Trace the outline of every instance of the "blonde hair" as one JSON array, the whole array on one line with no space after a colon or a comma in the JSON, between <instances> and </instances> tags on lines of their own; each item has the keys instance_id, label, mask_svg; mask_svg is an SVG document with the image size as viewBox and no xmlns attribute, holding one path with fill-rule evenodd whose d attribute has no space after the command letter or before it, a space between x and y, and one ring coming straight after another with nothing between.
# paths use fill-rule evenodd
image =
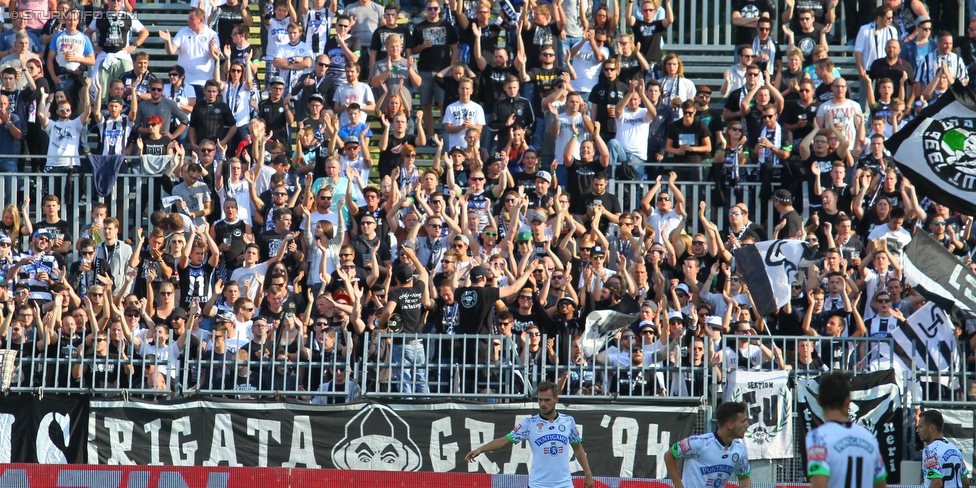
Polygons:
<instances>
[{"instance_id":1,"label":"blonde hair","mask_svg":"<svg viewBox=\"0 0 976 488\"><path fill-rule=\"evenodd\" d=\"M13 219L13 223L11 227L9 236L13 239L19 238L21 231L21 224L20 213L16 205L17 204L8 204L3 210L4 213L10 213Z\"/></svg>"}]
</instances>

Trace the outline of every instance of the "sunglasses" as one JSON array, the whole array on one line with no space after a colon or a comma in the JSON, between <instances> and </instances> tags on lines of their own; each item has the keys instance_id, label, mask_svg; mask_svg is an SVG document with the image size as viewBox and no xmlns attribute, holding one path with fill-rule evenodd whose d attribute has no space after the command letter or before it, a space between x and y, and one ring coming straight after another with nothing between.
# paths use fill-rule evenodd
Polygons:
<instances>
[{"instance_id":1,"label":"sunglasses","mask_svg":"<svg viewBox=\"0 0 976 488\"><path fill-rule=\"evenodd\" d=\"M469 179L472 181L485 181L486 178L484 177L473 177Z\"/></svg>"},{"instance_id":2,"label":"sunglasses","mask_svg":"<svg viewBox=\"0 0 976 488\"><path fill-rule=\"evenodd\" d=\"M484 236L494 238L498 237L499 234L496 232L484 232Z\"/></svg>"},{"instance_id":3,"label":"sunglasses","mask_svg":"<svg viewBox=\"0 0 976 488\"><path fill-rule=\"evenodd\" d=\"M526 334L526 335L530 337L538 337L542 335L542 333L540 332L530 332Z\"/></svg>"},{"instance_id":4,"label":"sunglasses","mask_svg":"<svg viewBox=\"0 0 976 488\"><path fill-rule=\"evenodd\" d=\"M202 148L199 150L203 153L211 153L215 152L215 149L213 148Z\"/></svg>"},{"instance_id":5,"label":"sunglasses","mask_svg":"<svg viewBox=\"0 0 976 488\"><path fill-rule=\"evenodd\" d=\"M171 72L167 74L169 75L167 76L172 77L176 77L180 76L180 74L176 72Z\"/></svg>"},{"instance_id":6,"label":"sunglasses","mask_svg":"<svg viewBox=\"0 0 976 488\"><path fill-rule=\"evenodd\" d=\"M153 92L161 92L164 90L161 88L151 88L150 91Z\"/></svg>"},{"instance_id":7,"label":"sunglasses","mask_svg":"<svg viewBox=\"0 0 976 488\"><path fill-rule=\"evenodd\" d=\"M374 221L363 221L362 220L361 225L374 225L377 223Z\"/></svg>"},{"instance_id":8,"label":"sunglasses","mask_svg":"<svg viewBox=\"0 0 976 488\"><path fill-rule=\"evenodd\" d=\"M880 304L890 303L892 301L889 299L877 299L877 302Z\"/></svg>"}]
</instances>

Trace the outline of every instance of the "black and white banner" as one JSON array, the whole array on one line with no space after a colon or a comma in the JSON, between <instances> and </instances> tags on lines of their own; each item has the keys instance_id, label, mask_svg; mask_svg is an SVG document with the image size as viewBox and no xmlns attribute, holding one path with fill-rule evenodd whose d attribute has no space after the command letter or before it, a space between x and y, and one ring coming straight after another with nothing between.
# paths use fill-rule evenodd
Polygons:
<instances>
[{"instance_id":1,"label":"black and white banner","mask_svg":"<svg viewBox=\"0 0 976 488\"><path fill-rule=\"evenodd\" d=\"M976 318L976 275L956 257L926 232L919 231L915 233L910 243L905 247L902 268L906 281L918 292L944 310L948 311L955 317Z\"/></svg>"},{"instance_id":2,"label":"black and white banner","mask_svg":"<svg viewBox=\"0 0 976 488\"><path fill-rule=\"evenodd\" d=\"M745 435L745 443L749 450L749 459L773 459L792 458L794 454L793 442L794 438L793 419L793 396L789 384L789 372L783 371L764 372L735 370L729 380L729 385L726 395L728 401L745 402L748 408L750 423Z\"/></svg>"},{"instance_id":3,"label":"black and white banner","mask_svg":"<svg viewBox=\"0 0 976 488\"><path fill-rule=\"evenodd\" d=\"M914 185L919 196L925 196L965 215L973 215L976 211L976 103L970 90L957 81L951 88L884 143L891 153L899 169Z\"/></svg>"},{"instance_id":4,"label":"black and white banner","mask_svg":"<svg viewBox=\"0 0 976 488\"><path fill-rule=\"evenodd\" d=\"M897 383L895 370L854 375L849 420L856 422L876 435L888 472L888 482L895 484L900 482L900 463L903 457L903 419L901 391ZM806 466L805 454L806 450L805 442L806 434L824 423L822 410L815 399L819 390L818 377L798 377L796 392L801 432L796 433L798 439L802 439L803 466Z\"/></svg>"},{"instance_id":5,"label":"black and white banner","mask_svg":"<svg viewBox=\"0 0 976 488\"><path fill-rule=\"evenodd\" d=\"M743 279L747 285L760 314L766 315L787 304L791 298L791 283L797 280L796 274L799 270L816 263L821 258L809 246L806 242L797 240L773 240L759 242L754 245L742 246L734 251L736 270L741 273Z\"/></svg>"},{"instance_id":6,"label":"black and white banner","mask_svg":"<svg viewBox=\"0 0 976 488\"><path fill-rule=\"evenodd\" d=\"M52 395L45 395L42 400L32 395L14 395L0 397L0 463L33 463L50 464L81 463L85 462L88 408L88 398L80 396L75 397Z\"/></svg>"},{"instance_id":7,"label":"black and white banner","mask_svg":"<svg viewBox=\"0 0 976 488\"><path fill-rule=\"evenodd\" d=\"M523 443L479 457L476 463L468 464L463 458L468 452L510 432L522 419L538 413L538 404L362 404L319 406L293 404L194 400L164 405L133 402L93 401L90 409L88 462L92 464L135 464L139 465L289 467L355 470L459 472L502 474L526 474L531 460L529 447ZM559 411L573 416L579 426L594 476L665 478L664 456L672 443L692 434L699 410L694 403L678 406L638 405L559 405ZM577 462L573 459L573 474L583 474Z\"/></svg>"},{"instance_id":8,"label":"black and white banner","mask_svg":"<svg viewBox=\"0 0 976 488\"><path fill-rule=\"evenodd\" d=\"M916 371L940 372L959 371L960 366L954 326L944 311L931 302L930 301L906 319L908 325L895 328L890 334L895 342L895 358L901 368L906 371Z\"/></svg>"}]
</instances>

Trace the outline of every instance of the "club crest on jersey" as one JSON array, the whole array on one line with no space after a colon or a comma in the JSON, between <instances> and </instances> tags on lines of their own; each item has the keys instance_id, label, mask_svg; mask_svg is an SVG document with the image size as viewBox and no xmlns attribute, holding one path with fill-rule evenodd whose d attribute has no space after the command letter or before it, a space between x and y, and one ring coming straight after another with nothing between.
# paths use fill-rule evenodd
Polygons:
<instances>
[{"instance_id":1,"label":"club crest on jersey","mask_svg":"<svg viewBox=\"0 0 976 488\"><path fill-rule=\"evenodd\" d=\"M706 483L706 486L713 488L721 488L726 485L726 480L722 478L709 478Z\"/></svg>"},{"instance_id":2,"label":"club crest on jersey","mask_svg":"<svg viewBox=\"0 0 976 488\"><path fill-rule=\"evenodd\" d=\"M807 455L809 461L827 461L827 451L825 447L821 446L816 446L808 449Z\"/></svg>"},{"instance_id":3,"label":"club crest on jersey","mask_svg":"<svg viewBox=\"0 0 976 488\"><path fill-rule=\"evenodd\" d=\"M551 456L557 456L563 453L564 447L553 442L548 448L545 448L545 452L547 452Z\"/></svg>"},{"instance_id":4,"label":"club crest on jersey","mask_svg":"<svg viewBox=\"0 0 976 488\"><path fill-rule=\"evenodd\" d=\"M686 439L681 440L678 444L679 449L681 454L685 454L691 451L690 441L691 440L686 438Z\"/></svg>"},{"instance_id":5,"label":"club crest on jersey","mask_svg":"<svg viewBox=\"0 0 976 488\"><path fill-rule=\"evenodd\" d=\"M965 189L972 189L976 183L976 134L973 129L975 120L950 117L932 121L922 136L922 145L925 159L931 169L940 179L953 186Z\"/></svg>"}]
</instances>

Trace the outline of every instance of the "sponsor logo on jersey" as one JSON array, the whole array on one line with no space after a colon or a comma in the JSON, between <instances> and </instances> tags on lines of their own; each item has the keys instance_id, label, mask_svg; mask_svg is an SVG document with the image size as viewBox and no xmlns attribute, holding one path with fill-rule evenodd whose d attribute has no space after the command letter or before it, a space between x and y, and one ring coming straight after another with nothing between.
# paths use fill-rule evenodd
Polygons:
<instances>
[{"instance_id":1,"label":"sponsor logo on jersey","mask_svg":"<svg viewBox=\"0 0 976 488\"><path fill-rule=\"evenodd\" d=\"M568 437L563 435L555 434L550 434L539 437L535 440L536 446L541 446L546 443L553 443L560 442L564 444L568 444Z\"/></svg>"},{"instance_id":2,"label":"sponsor logo on jersey","mask_svg":"<svg viewBox=\"0 0 976 488\"><path fill-rule=\"evenodd\" d=\"M734 469L732 465L722 464L724 465L719 465L707 466L699 468L702 475L706 475L720 473L724 473L730 475L732 474Z\"/></svg>"},{"instance_id":3,"label":"sponsor logo on jersey","mask_svg":"<svg viewBox=\"0 0 976 488\"><path fill-rule=\"evenodd\" d=\"M826 447L820 446L815 446L810 448L809 448L807 453L809 461L827 461L827 451Z\"/></svg>"},{"instance_id":4,"label":"sponsor logo on jersey","mask_svg":"<svg viewBox=\"0 0 976 488\"><path fill-rule=\"evenodd\" d=\"M839 452L851 447L858 447L870 453L875 452L875 449L871 442L867 440L854 437L845 437L833 446L834 450Z\"/></svg>"},{"instance_id":5,"label":"sponsor logo on jersey","mask_svg":"<svg viewBox=\"0 0 976 488\"><path fill-rule=\"evenodd\" d=\"M691 440L687 438L682 440L678 443L678 446L681 454L685 454L691 451L690 441Z\"/></svg>"},{"instance_id":6,"label":"sponsor logo on jersey","mask_svg":"<svg viewBox=\"0 0 976 488\"><path fill-rule=\"evenodd\" d=\"M948 449L943 453L942 457L943 461L948 461L950 458L955 457L959 457L961 458L962 456L957 450L953 449Z\"/></svg>"},{"instance_id":7,"label":"sponsor logo on jersey","mask_svg":"<svg viewBox=\"0 0 976 488\"><path fill-rule=\"evenodd\" d=\"M931 456L924 459L924 468L928 470L931 469L937 468L939 464L937 457Z\"/></svg>"}]
</instances>

